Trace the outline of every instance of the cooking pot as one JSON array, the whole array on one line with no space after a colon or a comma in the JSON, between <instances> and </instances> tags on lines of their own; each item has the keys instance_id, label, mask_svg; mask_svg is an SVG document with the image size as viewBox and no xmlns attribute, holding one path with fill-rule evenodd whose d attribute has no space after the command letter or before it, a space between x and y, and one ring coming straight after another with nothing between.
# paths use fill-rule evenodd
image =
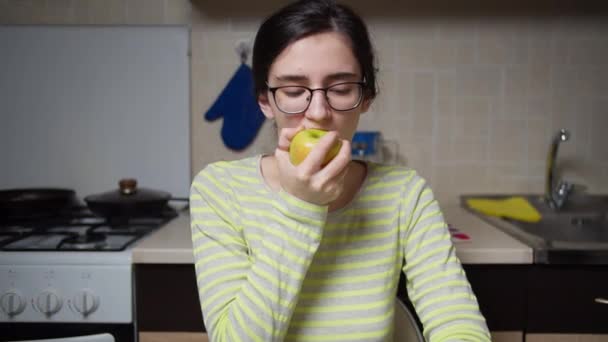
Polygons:
<instances>
[{"instance_id":1,"label":"cooking pot","mask_svg":"<svg viewBox=\"0 0 608 342\"><path fill-rule=\"evenodd\" d=\"M14 189L0 190L0 218L8 219L21 218L35 218L51 216L59 214L64 211L78 205L78 201L75 191L70 189L50 188L23 188L21 189Z\"/></svg>"},{"instance_id":2,"label":"cooking pot","mask_svg":"<svg viewBox=\"0 0 608 342\"><path fill-rule=\"evenodd\" d=\"M157 190L137 187L137 180L129 178L130 179L121 179L118 183L118 189L98 194L89 195L84 198L87 205L92 212L98 215L106 217L141 217L160 216L167 206L169 200L176 200L187 201L187 199L176 198L172 198L168 192Z\"/></svg>"}]
</instances>

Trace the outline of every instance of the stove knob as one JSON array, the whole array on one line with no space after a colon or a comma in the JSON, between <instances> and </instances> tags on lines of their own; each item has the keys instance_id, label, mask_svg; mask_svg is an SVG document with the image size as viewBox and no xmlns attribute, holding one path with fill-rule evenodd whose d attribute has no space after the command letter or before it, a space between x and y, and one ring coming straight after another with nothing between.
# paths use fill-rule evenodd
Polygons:
<instances>
[{"instance_id":1,"label":"stove knob","mask_svg":"<svg viewBox=\"0 0 608 342\"><path fill-rule=\"evenodd\" d=\"M26 306L26 302L24 298L20 294L17 290L9 290L0 297L0 306L3 311L10 316L15 316L23 312Z\"/></svg>"},{"instance_id":2,"label":"stove knob","mask_svg":"<svg viewBox=\"0 0 608 342\"><path fill-rule=\"evenodd\" d=\"M86 316L96 311L99 305L99 298L90 290L86 289L82 290L75 295L73 299L73 303L74 309L83 315Z\"/></svg>"},{"instance_id":3,"label":"stove knob","mask_svg":"<svg viewBox=\"0 0 608 342\"><path fill-rule=\"evenodd\" d=\"M43 313L49 316L53 315L61 309L63 302L61 298L53 291L48 290L41 293L37 298L36 305L39 310Z\"/></svg>"}]
</instances>

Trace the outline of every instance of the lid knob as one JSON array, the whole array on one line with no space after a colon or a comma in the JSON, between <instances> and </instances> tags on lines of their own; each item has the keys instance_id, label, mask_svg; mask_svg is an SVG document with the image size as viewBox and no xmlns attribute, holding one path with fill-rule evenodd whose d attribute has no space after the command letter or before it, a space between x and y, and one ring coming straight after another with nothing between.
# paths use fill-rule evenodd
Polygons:
<instances>
[{"instance_id":1,"label":"lid knob","mask_svg":"<svg viewBox=\"0 0 608 342\"><path fill-rule=\"evenodd\" d=\"M129 195L134 194L137 190L137 180L132 178L129 178L125 179L121 179L119 182L120 193L124 195Z\"/></svg>"}]
</instances>

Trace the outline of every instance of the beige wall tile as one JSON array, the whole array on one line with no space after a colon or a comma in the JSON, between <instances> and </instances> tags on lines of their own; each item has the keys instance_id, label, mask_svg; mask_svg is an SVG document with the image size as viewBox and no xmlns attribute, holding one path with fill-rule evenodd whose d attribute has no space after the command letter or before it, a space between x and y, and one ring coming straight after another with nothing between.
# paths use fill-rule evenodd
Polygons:
<instances>
[{"instance_id":1,"label":"beige wall tile","mask_svg":"<svg viewBox=\"0 0 608 342\"><path fill-rule=\"evenodd\" d=\"M72 24L90 24L92 21L91 16L92 18L92 0L82 0L76 1L72 4ZM123 23L126 18L126 7L123 6L122 11L123 18L122 19Z\"/></svg>"},{"instance_id":2,"label":"beige wall tile","mask_svg":"<svg viewBox=\"0 0 608 342\"><path fill-rule=\"evenodd\" d=\"M527 122L528 127L527 131L528 155L528 160L531 162L545 162L548 153L551 137L555 133L547 123L547 121L542 119L532 119Z\"/></svg>"},{"instance_id":3,"label":"beige wall tile","mask_svg":"<svg viewBox=\"0 0 608 342\"><path fill-rule=\"evenodd\" d=\"M419 68L430 68L435 64L436 56L434 52L435 46L435 42L432 40L412 40L401 37L395 43L396 54L398 57L399 65L404 68L416 69Z\"/></svg>"},{"instance_id":4,"label":"beige wall tile","mask_svg":"<svg viewBox=\"0 0 608 342\"><path fill-rule=\"evenodd\" d=\"M501 40L493 37L487 38L480 38L477 61L481 64L499 65L522 64L527 62L528 50L528 45L524 42L516 42L505 40Z\"/></svg>"},{"instance_id":5,"label":"beige wall tile","mask_svg":"<svg viewBox=\"0 0 608 342\"><path fill-rule=\"evenodd\" d=\"M451 145L451 156L450 160L454 162L485 162L487 159L487 139L480 138L478 139L471 139L467 140L463 139L458 139L454 141Z\"/></svg>"},{"instance_id":6,"label":"beige wall tile","mask_svg":"<svg viewBox=\"0 0 608 342\"><path fill-rule=\"evenodd\" d=\"M571 66L563 65L551 65L551 87L554 95L561 97L568 96L566 97L571 97L580 95L581 91L577 86L578 80L578 72L577 68Z\"/></svg>"},{"instance_id":7,"label":"beige wall tile","mask_svg":"<svg viewBox=\"0 0 608 342\"><path fill-rule=\"evenodd\" d=\"M377 55L378 65L384 67L393 67L401 63L400 58L397 58L397 54L395 51L396 46L395 43L396 39L393 29L398 26L394 21L386 18L371 18L368 22L370 36Z\"/></svg>"},{"instance_id":8,"label":"beige wall tile","mask_svg":"<svg viewBox=\"0 0 608 342\"><path fill-rule=\"evenodd\" d=\"M451 111L452 115L462 121L461 127L456 131L456 134L460 136L486 136L488 133L488 124L487 120L490 114L490 106L489 99L482 97L463 97L453 99Z\"/></svg>"},{"instance_id":9,"label":"beige wall tile","mask_svg":"<svg viewBox=\"0 0 608 342\"><path fill-rule=\"evenodd\" d=\"M382 118L387 119L392 116L401 118L410 114L413 108L412 99L412 88L413 78L410 73L400 71L400 69L391 66L380 69L377 76L378 80L378 95L373 104L374 110L380 113L383 113Z\"/></svg>"},{"instance_id":10,"label":"beige wall tile","mask_svg":"<svg viewBox=\"0 0 608 342\"><path fill-rule=\"evenodd\" d=\"M526 25L522 25L521 19L515 19L509 20L497 18L493 18L479 21L479 46L477 63L482 64L501 65L522 64L528 62L528 50Z\"/></svg>"},{"instance_id":11,"label":"beige wall tile","mask_svg":"<svg viewBox=\"0 0 608 342\"><path fill-rule=\"evenodd\" d=\"M46 2L42 0L7 0L3 6L3 11L6 12L2 14L3 22L7 24L19 24L44 23L45 19L44 16L46 8Z\"/></svg>"},{"instance_id":12,"label":"beige wall tile","mask_svg":"<svg viewBox=\"0 0 608 342\"><path fill-rule=\"evenodd\" d=\"M590 128L590 158L593 160L608 162L608 140L606 131L608 128L608 114L607 110L608 106L608 100L597 100L592 107L593 112L591 113Z\"/></svg>"},{"instance_id":13,"label":"beige wall tile","mask_svg":"<svg viewBox=\"0 0 608 342\"><path fill-rule=\"evenodd\" d=\"M472 65L475 63L476 55L476 46L475 42L467 41L439 40L434 42L431 51L431 61L435 68L452 68L467 65Z\"/></svg>"},{"instance_id":14,"label":"beige wall tile","mask_svg":"<svg viewBox=\"0 0 608 342\"><path fill-rule=\"evenodd\" d=\"M565 42L552 39L552 35L549 33L545 35L538 35L531 38L530 37L528 53L528 62L533 65L544 64L552 65L567 64L570 57L569 48Z\"/></svg>"},{"instance_id":15,"label":"beige wall tile","mask_svg":"<svg viewBox=\"0 0 608 342\"><path fill-rule=\"evenodd\" d=\"M435 82L434 75L429 73L416 73L413 77L413 105L412 122L410 134L416 137L424 137L433 135L434 112L435 90Z\"/></svg>"},{"instance_id":16,"label":"beige wall tile","mask_svg":"<svg viewBox=\"0 0 608 342\"><path fill-rule=\"evenodd\" d=\"M384 111L375 114L367 113L363 115L359 126L359 130L377 130L381 132L383 138L391 140L397 140L400 146L413 142L415 139L409 136L409 132L411 124L409 117L397 117L385 115Z\"/></svg>"},{"instance_id":17,"label":"beige wall tile","mask_svg":"<svg viewBox=\"0 0 608 342\"><path fill-rule=\"evenodd\" d=\"M592 96L603 97L608 91L608 63L605 67L593 66L581 66L577 68L577 79L575 84L577 89L577 94L584 96Z\"/></svg>"},{"instance_id":18,"label":"beige wall tile","mask_svg":"<svg viewBox=\"0 0 608 342\"><path fill-rule=\"evenodd\" d=\"M569 47L570 51L569 60L569 64L588 65L606 65L608 62L608 40L604 36L603 39L597 39L589 40L591 39L569 41Z\"/></svg>"},{"instance_id":19,"label":"beige wall tile","mask_svg":"<svg viewBox=\"0 0 608 342\"><path fill-rule=\"evenodd\" d=\"M188 0L164 0L164 24L188 24L191 22L192 6L191 2Z\"/></svg>"},{"instance_id":20,"label":"beige wall tile","mask_svg":"<svg viewBox=\"0 0 608 342\"><path fill-rule=\"evenodd\" d=\"M423 178L430 182L433 180L434 174L432 160L433 151L432 150L433 146L431 140L427 138L422 140L411 142L400 142L399 147L399 160L400 164L405 165L416 170Z\"/></svg>"},{"instance_id":21,"label":"beige wall tile","mask_svg":"<svg viewBox=\"0 0 608 342\"><path fill-rule=\"evenodd\" d=\"M236 48L239 42L243 41L248 43L252 42L252 38L246 33L225 32L217 33L207 32L203 31L201 35L197 35L197 39L202 39L196 44L200 44L201 50L193 51L194 57L205 61L209 63L233 63L237 66L240 62L240 58L236 51ZM249 55L249 62L251 57Z\"/></svg>"},{"instance_id":22,"label":"beige wall tile","mask_svg":"<svg viewBox=\"0 0 608 342\"><path fill-rule=\"evenodd\" d=\"M540 97L528 97L526 105L526 117L530 120L542 120L549 127L551 123L552 104L550 96L542 96Z\"/></svg>"},{"instance_id":23,"label":"beige wall tile","mask_svg":"<svg viewBox=\"0 0 608 342\"><path fill-rule=\"evenodd\" d=\"M47 4L45 12L45 19L47 23L52 24L70 24L74 23L74 8L73 4L74 0L49 0Z\"/></svg>"},{"instance_id":24,"label":"beige wall tile","mask_svg":"<svg viewBox=\"0 0 608 342\"><path fill-rule=\"evenodd\" d=\"M501 90L502 74L500 69L491 67L464 67L457 70L451 89L456 96L498 96Z\"/></svg>"},{"instance_id":25,"label":"beige wall tile","mask_svg":"<svg viewBox=\"0 0 608 342\"><path fill-rule=\"evenodd\" d=\"M487 192L489 184L488 181L488 169L484 163L474 163L452 164L447 163L436 165L433 169L434 176L432 186L439 200L443 203L457 203L459 199L459 195L465 193L474 193Z\"/></svg>"},{"instance_id":26,"label":"beige wall tile","mask_svg":"<svg viewBox=\"0 0 608 342\"><path fill-rule=\"evenodd\" d=\"M479 36L478 31L478 22L469 18L446 18L438 23L438 29L439 39L444 40L452 40L460 42L476 42Z\"/></svg>"},{"instance_id":27,"label":"beige wall tile","mask_svg":"<svg viewBox=\"0 0 608 342\"><path fill-rule=\"evenodd\" d=\"M541 18L528 16L510 17L455 16L447 17L410 15L411 5L389 0L380 0L391 7L390 14L381 10L376 2L352 1L367 22L378 53L380 93L369 112L361 117L360 128L378 130L399 144L399 162L416 168L431 182L439 197L454 203L462 192L542 192L546 155L551 136L561 127L570 129L573 137L560 147L559 166L562 177L587 185L595 191L608 191L608 147L605 137L608 84L608 20L604 18L583 18L567 15ZM236 9L233 2L219 2L177 0L0 0L0 23L45 24L192 24L192 135L193 172L216 160L236 158L273 149L275 133L271 123L266 123L253 145L242 152L227 151L219 135L221 120L211 123L203 121L203 115L234 72L239 62L234 48L241 41L251 41L262 18L284 2L277 0L243 4Z\"/></svg>"},{"instance_id":28,"label":"beige wall tile","mask_svg":"<svg viewBox=\"0 0 608 342\"><path fill-rule=\"evenodd\" d=\"M489 149L490 161L501 162L515 162L522 163L527 160L526 124L526 120L506 120L499 119L492 120L491 124Z\"/></svg>"},{"instance_id":29,"label":"beige wall tile","mask_svg":"<svg viewBox=\"0 0 608 342\"><path fill-rule=\"evenodd\" d=\"M572 97L558 96L553 98L552 117L552 127L554 131L562 128L573 129L576 127L578 116L575 114L579 113L579 108L582 102L576 97Z\"/></svg>"},{"instance_id":30,"label":"beige wall tile","mask_svg":"<svg viewBox=\"0 0 608 342\"><path fill-rule=\"evenodd\" d=\"M580 17L572 15L570 16L563 16L556 24L554 28L554 33L556 37L560 37L562 39L573 39L575 40L580 39L584 40L589 39L598 39L605 38L605 33L608 29L608 25L604 16L590 17Z\"/></svg>"},{"instance_id":31,"label":"beige wall tile","mask_svg":"<svg viewBox=\"0 0 608 342\"><path fill-rule=\"evenodd\" d=\"M127 22L130 24L157 24L163 22L164 12L164 7L165 5L164 0L126 0L127 8L126 15L127 13Z\"/></svg>"},{"instance_id":32,"label":"beige wall tile","mask_svg":"<svg viewBox=\"0 0 608 342\"><path fill-rule=\"evenodd\" d=\"M74 15L74 23L83 24L104 24L102 25L125 24L127 21L126 13L127 9L125 0L80 0L73 3L74 7L73 11Z\"/></svg>"},{"instance_id":33,"label":"beige wall tile","mask_svg":"<svg viewBox=\"0 0 608 342\"><path fill-rule=\"evenodd\" d=\"M531 65L509 67L505 68L505 99L509 99L512 97L524 97L528 96L533 97L541 97L550 95L551 68L549 64L537 64Z\"/></svg>"},{"instance_id":34,"label":"beige wall tile","mask_svg":"<svg viewBox=\"0 0 608 342\"><path fill-rule=\"evenodd\" d=\"M437 38L439 34L439 23L436 19L427 17L428 18L409 18L406 20L400 20L398 24L393 29L396 38L405 41L429 41Z\"/></svg>"},{"instance_id":35,"label":"beige wall tile","mask_svg":"<svg viewBox=\"0 0 608 342\"><path fill-rule=\"evenodd\" d=\"M248 36L254 37L257 30L262 21L261 18L249 17L234 17L229 19L228 26L229 24L229 31L237 33L242 33Z\"/></svg>"}]
</instances>

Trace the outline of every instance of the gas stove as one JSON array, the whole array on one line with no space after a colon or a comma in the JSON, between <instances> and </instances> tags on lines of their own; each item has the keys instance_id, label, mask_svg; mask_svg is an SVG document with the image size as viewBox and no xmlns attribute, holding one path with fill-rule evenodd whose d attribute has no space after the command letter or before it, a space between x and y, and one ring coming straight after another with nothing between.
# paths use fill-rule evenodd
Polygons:
<instances>
[{"instance_id":1,"label":"gas stove","mask_svg":"<svg viewBox=\"0 0 608 342\"><path fill-rule=\"evenodd\" d=\"M132 249L136 243L177 216L177 211L169 207L158 216L131 218L105 218L94 215L84 205L50 217L0 218L0 330L2 339L15 340L77 336L98 333L110 333L119 341L138 341L135 312L134 281L132 262Z\"/></svg>"},{"instance_id":2,"label":"gas stove","mask_svg":"<svg viewBox=\"0 0 608 342\"><path fill-rule=\"evenodd\" d=\"M177 212L169 207L158 216L152 217L122 218L105 218L94 215L85 207L76 207L65 213L50 217L34 218L13 218L0 221L0 251L77 251L81 252L94 251L114 252L125 250L136 241L161 226L168 221L177 216Z\"/></svg>"}]
</instances>

